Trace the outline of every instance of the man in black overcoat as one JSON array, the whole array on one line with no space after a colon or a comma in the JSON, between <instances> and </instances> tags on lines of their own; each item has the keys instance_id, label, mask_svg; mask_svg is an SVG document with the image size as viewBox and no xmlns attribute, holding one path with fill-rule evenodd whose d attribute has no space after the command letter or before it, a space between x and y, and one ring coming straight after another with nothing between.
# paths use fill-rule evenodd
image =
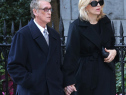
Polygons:
<instances>
[{"instance_id":1,"label":"man in black overcoat","mask_svg":"<svg viewBox=\"0 0 126 95\"><path fill-rule=\"evenodd\" d=\"M47 26L47 25L51 20L51 14L52 8L50 4L50 0L32 0L30 6L32 18L30 22L25 26L18 31L15 35L12 42L11 47L8 58L8 62L7 69L14 82L17 84L17 88L16 95L64 95L63 86L62 87L63 80L63 76L61 70L61 48L60 37L58 33L53 29Z\"/></svg>"}]
</instances>

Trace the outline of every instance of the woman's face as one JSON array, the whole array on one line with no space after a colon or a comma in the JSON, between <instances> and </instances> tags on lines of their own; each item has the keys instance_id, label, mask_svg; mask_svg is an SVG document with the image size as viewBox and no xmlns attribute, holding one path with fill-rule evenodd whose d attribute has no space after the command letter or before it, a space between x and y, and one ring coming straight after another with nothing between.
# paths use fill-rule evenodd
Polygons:
<instances>
[{"instance_id":1,"label":"woman's face","mask_svg":"<svg viewBox=\"0 0 126 95\"><path fill-rule=\"evenodd\" d=\"M104 3L104 1L102 0L91 0L91 1L87 7L86 6L86 10L88 14L89 15L93 15L91 16L95 15L99 15L101 11L102 7Z\"/></svg>"}]
</instances>

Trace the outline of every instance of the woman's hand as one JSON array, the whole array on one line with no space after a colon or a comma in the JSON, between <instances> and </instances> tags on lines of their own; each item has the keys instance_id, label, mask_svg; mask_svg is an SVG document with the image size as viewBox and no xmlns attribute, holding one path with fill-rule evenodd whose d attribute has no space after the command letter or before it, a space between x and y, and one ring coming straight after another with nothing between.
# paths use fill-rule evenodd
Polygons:
<instances>
[{"instance_id":1,"label":"woman's hand","mask_svg":"<svg viewBox=\"0 0 126 95\"><path fill-rule=\"evenodd\" d=\"M110 50L111 49L106 49L105 47L105 51L108 52L109 52L109 56L106 58L104 58L104 62L111 63L109 62L113 61L117 53L118 52L114 49Z\"/></svg>"},{"instance_id":2,"label":"woman's hand","mask_svg":"<svg viewBox=\"0 0 126 95\"><path fill-rule=\"evenodd\" d=\"M72 85L70 85L64 88L65 93L66 95L70 95L73 91L77 91L74 85L76 85L74 84Z\"/></svg>"}]
</instances>

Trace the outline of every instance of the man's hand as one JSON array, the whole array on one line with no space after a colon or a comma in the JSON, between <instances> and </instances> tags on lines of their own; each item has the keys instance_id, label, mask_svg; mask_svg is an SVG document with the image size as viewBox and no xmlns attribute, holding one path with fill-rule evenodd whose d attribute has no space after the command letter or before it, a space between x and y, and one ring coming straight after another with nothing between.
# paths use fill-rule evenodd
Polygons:
<instances>
[{"instance_id":1,"label":"man's hand","mask_svg":"<svg viewBox=\"0 0 126 95\"><path fill-rule=\"evenodd\" d=\"M74 84L72 85L70 85L64 88L65 93L66 95L70 95L73 91L77 91L74 85L76 85Z\"/></svg>"}]
</instances>

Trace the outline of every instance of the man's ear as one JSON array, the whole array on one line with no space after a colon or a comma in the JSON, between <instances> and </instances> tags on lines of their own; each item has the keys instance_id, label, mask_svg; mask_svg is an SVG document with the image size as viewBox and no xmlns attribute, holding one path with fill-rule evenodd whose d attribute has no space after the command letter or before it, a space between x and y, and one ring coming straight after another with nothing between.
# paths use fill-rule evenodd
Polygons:
<instances>
[{"instance_id":1,"label":"man's ear","mask_svg":"<svg viewBox=\"0 0 126 95\"><path fill-rule=\"evenodd\" d=\"M33 13L36 17L38 15L38 11L35 9L33 9Z\"/></svg>"}]
</instances>

